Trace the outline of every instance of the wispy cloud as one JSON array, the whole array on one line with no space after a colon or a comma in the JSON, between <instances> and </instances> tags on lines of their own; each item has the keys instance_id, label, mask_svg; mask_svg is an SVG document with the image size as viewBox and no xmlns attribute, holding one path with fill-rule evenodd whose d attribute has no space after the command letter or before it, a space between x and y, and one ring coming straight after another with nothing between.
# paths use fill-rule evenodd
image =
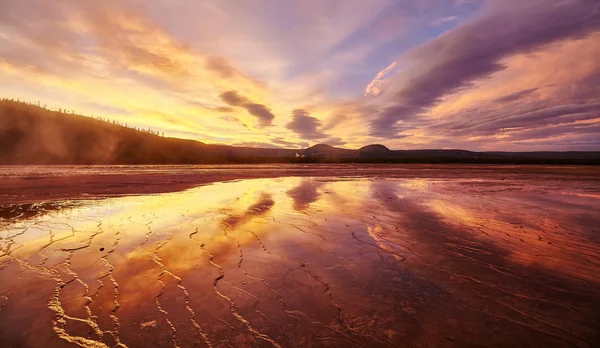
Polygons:
<instances>
[{"instance_id":1,"label":"wispy cloud","mask_svg":"<svg viewBox=\"0 0 600 348\"><path fill-rule=\"evenodd\" d=\"M379 72L375 77L367 86L365 90L365 95L371 95L376 96L380 94L385 87L388 81L386 79L396 66L396 62L392 62L389 66Z\"/></svg>"},{"instance_id":2,"label":"wispy cloud","mask_svg":"<svg viewBox=\"0 0 600 348\"><path fill-rule=\"evenodd\" d=\"M434 26L438 26L441 25L455 22L459 20L459 17L457 16L449 16L441 18L435 20L430 23L430 25Z\"/></svg>"}]
</instances>

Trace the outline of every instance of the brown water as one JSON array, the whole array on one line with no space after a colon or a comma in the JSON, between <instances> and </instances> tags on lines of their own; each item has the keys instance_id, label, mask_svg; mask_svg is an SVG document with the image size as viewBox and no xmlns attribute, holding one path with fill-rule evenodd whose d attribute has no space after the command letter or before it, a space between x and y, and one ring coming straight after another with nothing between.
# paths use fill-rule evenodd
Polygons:
<instances>
[{"instance_id":1,"label":"brown water","mask_svg":"<svg viewBox=\"0 0 600 348\"><path fill-rule=\"evenodd\" d=\"M2 347L114 347L271 346L392 347L594 347L600 344L600 187L593 181L562 180L557 176L536 180L503 180L499 178L447 179L391 179L289 178L248 180L214 184L175 193L4 207L0 227L0 340Z\"/></svg>"}]
</instances>

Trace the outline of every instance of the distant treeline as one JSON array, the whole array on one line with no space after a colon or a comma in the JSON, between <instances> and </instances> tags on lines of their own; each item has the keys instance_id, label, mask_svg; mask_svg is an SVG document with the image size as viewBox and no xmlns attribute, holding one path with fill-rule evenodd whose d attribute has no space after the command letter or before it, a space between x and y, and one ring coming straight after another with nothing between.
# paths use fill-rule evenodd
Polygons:
<instances>
[{"instance_id":1,"label":"distant treeline","mask_svg":"<svg viewBox=\"0 0 600 348\"><path fill-rule=\"evenodd\" d=\"M322 144L299 150L290 149L256 148L205 144L197 141L165 137L155 130L132 127L126 124L96 116L87 117L62 109L50 109L38 103L34 104L11 99L0 99L0 164L209 164L232 163L473 163L506 164L575 164L600 165L600 152L475 152L460 150L391 150L382 145L369 145L357 150L341 149Z\"/></svg>"},{"instance_id":2,"label":"distant treeline","mask_svg":"<svg viewBox=\"0 0 600 348\"><path fill-rule=\"evenodd\" d=\"M108 118L95 115L91 115L89 116L76 114L74 110L70 110L64 109L57 107L52 108L47 106L47 104L42 105L39 101L36 103L32 103L12 98L0 98L0 103L4 104L4 103L8 104L19 105L29 107L32 111L36 108L42 109L42 111L49 111L65 115L76 115L81 117L85 117L92 118L96 120L112 124L142 132L145 132L150 134L159 135L164 137L164 132L162 133L154 130L149 127L146 129L139 127L129 126L127 123Z\"/></svg>"}]
</instances>

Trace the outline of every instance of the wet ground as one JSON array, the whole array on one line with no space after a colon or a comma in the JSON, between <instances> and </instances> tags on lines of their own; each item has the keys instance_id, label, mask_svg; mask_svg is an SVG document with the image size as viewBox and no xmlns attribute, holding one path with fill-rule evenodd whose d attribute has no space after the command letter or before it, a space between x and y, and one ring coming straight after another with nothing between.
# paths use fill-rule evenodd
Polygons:
<instances>
[{"instance_id":1,"label":"wet ground","mask_svg":"<svg viewBox=\"0 0 600 348\"><path fill-rule=\"evenodd\" d=\"M534 181L545 180L575 181L585 184L592 182L600 185L600 166L551 166L529 165L473 165L443 164L265 164L263 165L149 165L121 166L111 165L89 166L0 166L0 206L18 203L33 203L74 199L94 199L136 194L146 194L175 192L210 183L244 179L291 177L383 178L381 179L412 178L470 179L475 178L514 181L530 180Z\"/></svg>"},{"instance_id":2,"label":"wet ground","mask_svg":"<svg viewBox=\"0 0 600 348\"><path fill-rule=\"evenodd\" d=\"M409 178L396 175L369 177L293 177L241 180L198 187L179 192L85 200L58 200L50 202L4 205L0 210L0 340L2 347L193 347L197 346L234 347L594 347L600 346L600 177L576 178L576 172L517 176L501 169L490 175L469 174L457 167L440 174Z\"/></svg>"}]
</instances>

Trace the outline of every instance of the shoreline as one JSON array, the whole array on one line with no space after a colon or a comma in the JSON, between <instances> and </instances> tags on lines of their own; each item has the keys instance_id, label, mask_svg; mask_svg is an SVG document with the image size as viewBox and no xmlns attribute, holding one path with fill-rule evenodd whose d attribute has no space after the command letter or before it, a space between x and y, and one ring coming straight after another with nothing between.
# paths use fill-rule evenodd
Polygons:
<instances>
[{"instance_id":1,"label":"shoreline","mask_svg":"<svg viewBox=\"0 0 600 348\"><path fill-rule=\"evenodd\" d=\"M31 166L0 166L0 206L68 200L104 198L133 195L155 194L181 191L198 186L235 180L289 177L382 178L424 178L453 179L484 178L494 180L520 180L533 178L548 179L558 175L563 180L570 177L574 180L597 181L600 187L600 167L588 166L482 165L466 165L460 164L440 165L407 164L399 165L335 165L303 165L223 166Z\"/></svg>"}]
</instances>

